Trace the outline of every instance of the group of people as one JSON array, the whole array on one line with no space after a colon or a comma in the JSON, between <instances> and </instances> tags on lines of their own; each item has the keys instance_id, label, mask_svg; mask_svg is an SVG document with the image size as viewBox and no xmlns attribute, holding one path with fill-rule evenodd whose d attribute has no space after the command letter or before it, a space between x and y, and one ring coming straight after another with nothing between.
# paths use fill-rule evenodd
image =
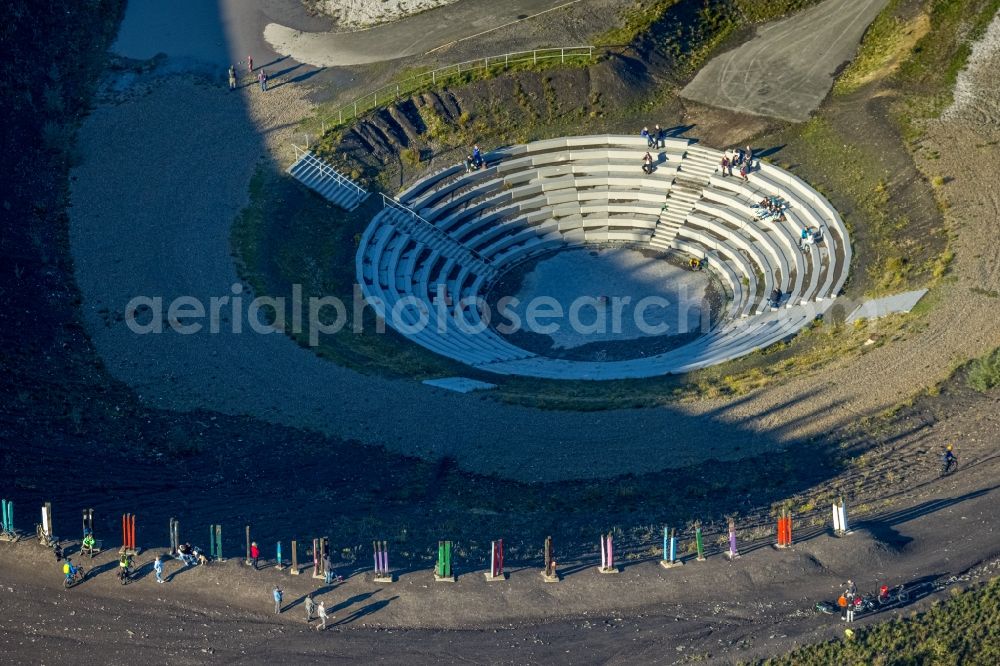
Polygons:
<instances>
[{"instance_id":1,"label":"group of people","mask_svg":"<svg viewBox=\"0 0 1000 666\"><path fill-rule=\"evenodd\" d=\"M770 308L775 309L779 307L784 295L782 291L776 287L772 289L769 295L767 303Z\"/></svg>"},{"instance_id":2,"label":"group of people","mask_svg":"<svg viewBox=\"0 0 1000 666\"><path fill-rule=\"evenodd\" d=\"M665 140L667 135L666 131L657 123L651 132L648 127L644 127L640 133L640 136L646 139L648 148L658 148L665 147Z\"/></svg>"},{"instance_id":3,"label":"group of people","mask_svg":"<svg viewBox=\"0 0 1000 666\"><path fill-rule=\"evenodd\" d=\"M744 149L737 149L727 150L724 154L721 160L721 168L723 177L732 176L734 167L738 167L740 176L744 181L748 181L748 175L753 169L753 153L752 149L749 145Z\"/></svg>"},{"instance_id":4,"label":"group of people","mask_svg":"<svg viewBox=\"0 0 1000 666\"><path fill-rule=\"evenodd\" d=\"M321 631L326 629L328 620L332 618L335 619L335 616L329 615L325 606L325 602L321 601L317 604L312 593L309 593L304 600L304 607L306 614L306 620L307 624L311 624L314 619L319 619L321 623L316 625L316 629ZM276 585L274 591L276 603L276 612L280 613L280 599L281 591Z\"/></svg>"},{"instance_id":5,"label":"group of people","mask_svg":"<svg viewBox=\"0 0 1000 666\"><path fill-rule=\"evenodd\" d=\"M237 67L234 63L228 69L229 90L235 90L238 86L238 80ZM267 91L268 81L268 76L264 68L257 69L257 81L262 92ZM254 72L253 57L248 55L246 61L240 61L240 65L246 63L249 76L253 76Z\"/></svg>"},{"instance_id":6,"label":"group of people","mask_svg":"<svg viewBox=\"0 0 1000 666\"><path fill-rule=\"evenodd\" d=\"M862 597L857 594L857 589L853 580L848 580L844 591L838 599L838 605L841 609L841 618L848 622L854 622L855 614L861 607L862 603Z\"/></svg>"},{"instance_id":7,"label":"group of people","mask_svg":"<svg viewBox=\"0 0 1000 666\"><path fill-rule=\"evenodd\" d=\"M192 547L190 543L179 544L177 554L179 559L187 566L194 566L200 564L208 564L208 559L202 551L196 547Z\"/></svg>"},{"instance_id":8,"label":"group of people","mask_svg":"<svg viewBox=\"0 0 1000 666\"><path fill-rule=\"evenodd\" d=\"M815 229L812 227L803 227L800 233L800 249L804 250L809 246L815 245L822 237L822 231Z\"/></svg>"},{"instance_id":9,"label":"group of people","mask_svg":"<svg viewBox=\"0 0 1000 666\"><path fill-rule=\"evenodd\" d=\"M778 197L772 195L764 198L759 202L750 207L756 210L757 219L764 220L772 218L779 223L783 223L786 221L785 210L788 204Z\"/></svg>"},{"instance_id":10,"label":"group of people","mask_svg":"<svg viewBox=\"0 0 1000 666\"><path fill-rule=\"evenodd\" d=\"M468 155L465 161L465 165L466 173L469 173L473 171L477 171L486 166L485 158L484 157L479 146L475 145L473 148L472 153Z\"/></svg>"}]
</instances>

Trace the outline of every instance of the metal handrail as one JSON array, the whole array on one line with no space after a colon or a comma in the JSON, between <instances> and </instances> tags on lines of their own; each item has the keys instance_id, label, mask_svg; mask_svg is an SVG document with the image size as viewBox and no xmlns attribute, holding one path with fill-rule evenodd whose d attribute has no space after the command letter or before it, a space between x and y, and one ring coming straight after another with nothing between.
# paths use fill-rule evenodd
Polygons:
<instances>
[{"instance_id":1,"label":"metal handrail","mask_svg":"<svg viewBox=\"0 0 1000 666\"><path fill-rule=\"evenodd\" d=\"M466 253L482 266L483 271L490 274L495 273L495 269L491 266L491 261L472 248L468 247L400 202L382 193L383 209L392 208L406 214L410 219L426 228L430 233L448 244L458 248L464 253Z\"/></svg>"},{"instance_id":2,"label":"metal handrail","mask_svg":"<svg viewBox=\"0 0 1000 666\"><path fill-rule=\"evenodd\" d=\"M415 75L397 83L389 84L362 96L340 107L330 114L318 120L323 135L328 130L340 126L366 112L379 107L379 99L385 105L428 85L436 85L438 81L470 72L485 70L496 66L508 67L512 65L528 63L536 64L540 61L558 59L564 64L567 58L580 58L593 59L595 46L583 46L558 47L508 53L471 60L449 65Z\"/></svg>"},{"instance_id":3,"label":"metal handrail","mask_svg":"<svg viewBox=\"0 0 1000 666\"><path fill-rule=\"evenodd\" d=\"M299 154L307 157L311 160L311 164L318 166L323 174L329 176L340 184L354 189L360 197L366 197L369 192L349 178L345 176L321 159L314 155L311 151L303 149L295 144L291 144L297 159L299 159Z\"/></svg>"}]
</instances>

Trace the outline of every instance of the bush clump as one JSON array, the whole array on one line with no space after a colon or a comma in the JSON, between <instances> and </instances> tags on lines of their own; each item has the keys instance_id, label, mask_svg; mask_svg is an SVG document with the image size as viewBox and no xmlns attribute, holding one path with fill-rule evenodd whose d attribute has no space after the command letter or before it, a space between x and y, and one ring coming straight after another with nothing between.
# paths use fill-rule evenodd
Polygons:
<instances>
[{"instance_id":1,"label":"bush clump","mask_svg":"<svg viewBox=\"0 0 1000 666\"><path fill-rule=\"evenodd\" d=\"M970 366L967 378L968 385L977 391L984 392L1000 385L1000 347L986 356L972 362Z\"/></svg>"},{"instance_id":2,"label":"bush clump","mask_svg":"<svg viewBox=\"0 0 1000 666\"><path fill-rule=\"evenodd\" d=\"M865 664L875 666L897 666L922 664L948 666L965 666L992 665L1000 663L1000 578L994 578L985 586L975 590L962 592L953 588L950 600L934 604L928 611L857 630L855 638L827 642L801 648L787 655L757 663L766 666L825 666L829 664Z\"/></svg>"}]
</instances>

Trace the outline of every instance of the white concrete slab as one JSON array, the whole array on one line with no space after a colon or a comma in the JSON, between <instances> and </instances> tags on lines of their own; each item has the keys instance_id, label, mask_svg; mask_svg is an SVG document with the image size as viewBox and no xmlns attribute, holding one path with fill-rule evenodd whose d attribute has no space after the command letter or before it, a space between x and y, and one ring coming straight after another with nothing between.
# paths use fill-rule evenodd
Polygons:
<instances>
[{"instance_id":1,"label":"white concrete slab","mask_svg":"<svg viewBox=\"0 0 1000 666\"><path fill-rule=\"evenodd\" d=\"M460 377L450 377L423 381L424 384L460 393L468 393L477 390L488 390L496 387L496 385L468 378Z\"/></svg>"},{"instance_id":2,"label":"white concrete slab","mask_svg":"<svg viewBox=\"0 0 1000 666\"><path fill-rule=\"evenodd\" d=\"M890 314L910 312L923 296L927 293L927 289L921 289L872 300L865 302L853 311L846 319L846 323L851 323L859 319L876 319Z\"/></svg>"}]
</instances>

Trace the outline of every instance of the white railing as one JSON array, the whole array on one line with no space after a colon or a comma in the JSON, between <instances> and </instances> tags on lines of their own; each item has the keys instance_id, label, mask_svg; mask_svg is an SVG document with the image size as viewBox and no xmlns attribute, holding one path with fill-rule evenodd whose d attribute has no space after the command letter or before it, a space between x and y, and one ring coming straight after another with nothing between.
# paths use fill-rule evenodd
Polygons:
<instances>
[{"instance_id":1,"label":"white railing","mask_svg":"<svg viewBox=\"0 0 1000 666\"><path fill-rule=\"evenodd\" d=\"M492 266L490 261L475 250L468 247L432 223L425 219L413 210L396 200L382 193L383 208L392 208L405 214L413 225L422 228L437 239L456 250L459 254L469 258L479 267L481 272L488 277L495 275L496 271ZM407 232L411 232L411 229L403 229ZM463 257L454 257L458 259Z\"/></svg>"},{"instance_id":2,"label":"white railing","mask_svg":"<svg viewBox=\"0 0 1000 666\"><path fill-rule=\"evenodd\" d=\"M536 65L541 62L557 60L563 65L568 61L592 61L594 54L595 46L572 46L540 49L489 56L442 67L418 74L368 93L342 106L325 116L309 122L309 129L320 134L344 124L364 113L397 100L406 95L461 75L476 72L488 71L494 68L504 69L516 65Z\"/></svg>"},{"instance_id":3,"label":"white railing","mask_svg":"<svg viewBox=\"0 0 1000 666\"><path fill-rule=\"evenodd\" d=\"M291 143L296 161L302 157L306 157L310 165L318 167L323 175L330 177L341 185L349 189L353 189L362 199L368 196L368 192L354 181L340 173L335 169L323 160L317 157L310 151L302 148Z\"/></svg>"}]
</instances>

